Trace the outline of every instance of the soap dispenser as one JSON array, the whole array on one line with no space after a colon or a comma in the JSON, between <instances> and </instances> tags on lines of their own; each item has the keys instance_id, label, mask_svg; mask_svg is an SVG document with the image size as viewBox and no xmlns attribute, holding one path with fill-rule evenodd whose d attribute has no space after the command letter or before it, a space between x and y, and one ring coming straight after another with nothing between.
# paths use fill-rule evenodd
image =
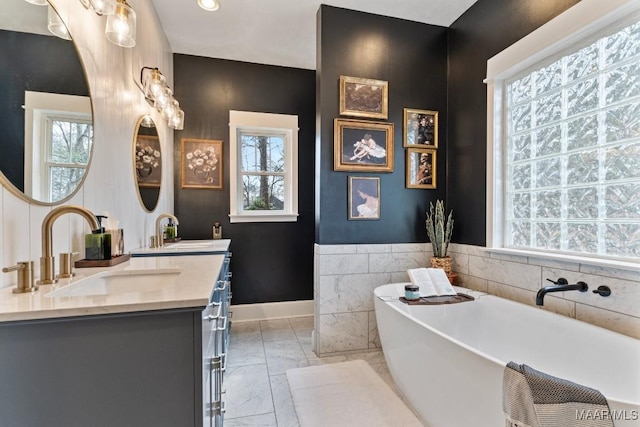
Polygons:
<instances>
[{"instance_id":1,"label":"soap dispenser","mask_svg":"<svg viewBox=\"0 0 640 427\"><path fill-rule=\"evenodd\" d=\"M85 235L85 259L90 260L109 260L112 258L111 245L111 234L106 233L105 229L102 225L102 219L107 218L105 215L96 215L99 227L98 229L92 230L91 234Z\"/></svg>"},{"instance_id":2,"label":"soap dispenser","mask_svg":"<svg viewBox=\"0 0 640 427\"><path fill-rule=\"evenodd\" d=\"M165 228L164 232L164 236L165 240L172 240L176 239L177 235L177 225L173 223L173 219L169 217L168 222L168 223Z\"/></svg>"}]
</instances>

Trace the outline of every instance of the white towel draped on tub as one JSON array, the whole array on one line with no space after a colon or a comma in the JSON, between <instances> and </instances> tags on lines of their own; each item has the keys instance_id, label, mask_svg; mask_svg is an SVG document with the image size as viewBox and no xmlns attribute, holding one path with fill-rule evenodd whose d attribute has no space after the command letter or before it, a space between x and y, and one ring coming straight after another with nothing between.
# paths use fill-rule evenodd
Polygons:
<instances>
[{"instance_id":1,"label":"white towel draped on tub","mask_svg":"<svg viewBox=\"0 0 640 427\"><path fill-rule=\"evenodd\" d=\"M608 404L606 399L599 391L562 379L540 372L524 364L520 365L510 361L505 368L503 380L503 409L506 421L506 427L613 427Z\"/></svg>"}]
</instances>

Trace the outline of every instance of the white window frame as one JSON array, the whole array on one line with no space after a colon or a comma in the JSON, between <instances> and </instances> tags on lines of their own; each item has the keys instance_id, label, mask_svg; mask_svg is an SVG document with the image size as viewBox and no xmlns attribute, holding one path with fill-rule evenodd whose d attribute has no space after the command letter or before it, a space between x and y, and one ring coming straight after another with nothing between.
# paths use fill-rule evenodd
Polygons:
<instances>
[{"instance_id":1,"label":"white window frame","mask_svg":"<svg viewBox=\"0 0 640 427\"><path fill-rule=\"evenodd\" d=\"M231 223L242 222L297 222L298 213L298 116L292 115L238 111L231 110L229 115L230 137L230 212L229 217ZM238 137L241 132L264 132L269 135L274 133L286 135L284 152L285 170L284 176L285 180L285 201L283 210L244 210L242 204L242 182L240 156L241 145Z\"/></svg>"},{"instance_id":2,"label":"white window frame","mask_svg":"<svg viewBox=\"0 0 640 427\"><path fill-rule=\"evenodd\" d=\"M486 248L491 252L530 256L538 258L557 259L595 265L637 269L640 264L632 261L609 259L595 256L582 256L504 248L503 226L505 218L504 198L506 182L505 140L506 128L504 113L504 99L505 83L508 79L586 39L592 38L614 23L640 11L640 0L582 0L574 6L487 61L487 74L485 82L487 86L487 165Z\"/></svg>"},{"instance_id":3,"label":"white window frame","mask_svg":"<svg viewBox=\"0 0 640 427\"><path fill-rule=\"evenodd\" d=\"M59 119L87 123L92 123L92 112L90 97L82 96L30 91L25 91L25 144L24 167L24 193L28 196L38 200L50 200L50 174L49 168L52 164L48 161L49 145L51 138L51 120ZM86 173L89 163L85 165L73 165L73 167L84 167Z\"/></svg>"}]
</instances>

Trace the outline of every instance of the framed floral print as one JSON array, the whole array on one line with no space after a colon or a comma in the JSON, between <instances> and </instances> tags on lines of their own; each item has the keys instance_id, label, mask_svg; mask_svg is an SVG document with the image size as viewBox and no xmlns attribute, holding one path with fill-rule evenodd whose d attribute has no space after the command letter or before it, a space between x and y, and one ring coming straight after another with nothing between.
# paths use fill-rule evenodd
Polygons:
<instances>
[{"instance_id":1,"label":"framed floral print","mask_svg":"<svg viewBox=\"0 0 640 427\"><path fill-rule=\"evenodd\" d=\"M139 187L150 188L160 188L162 173L162 161L159 137L155 136L138 134L136 138L135 153L135 167L137 182Z\"/></svg>"},{"instance_id":2,"label":"framed floral print","mask_svg":"<svg viewBox=\"0 0 640 427\"><path fill-rule=\"evenodd\" d=\"M182 188L223 189L222 176L222 166L223 162L222 151L222 140L188 139L184 137L181 141L181 178Z\"/></svg>"}]
</instances>

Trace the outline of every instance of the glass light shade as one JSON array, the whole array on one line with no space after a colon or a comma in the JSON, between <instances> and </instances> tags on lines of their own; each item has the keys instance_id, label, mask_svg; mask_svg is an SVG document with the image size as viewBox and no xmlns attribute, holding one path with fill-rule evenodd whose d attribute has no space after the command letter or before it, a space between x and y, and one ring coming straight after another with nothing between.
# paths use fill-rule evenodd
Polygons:
<instances>
[{"instance_id":1,"label":"glass light shade","mask_svg":"<svg viewBox=\"0 0 640 427\"><path fill-rule=\"evenodd\" d=\"M59 38L67 40L71 40L71 37L66 26L61 19L53 7L52 8L49 4L48 9L48 23L47 27L50 32Z\"/></svg>"},{"instance_id":2,"label":"glass light shade","mask_svg":"<svg viewBox=\"0 0 640 427\"><path fill-rule=\"evenodd\" d=\"M156 110L161 111L173 100L172 96L172 92L170 88L166 87L165 86L164 90L160 91L155 98L154 102L154 106Z\"/></svg>"},{"instance_id":3,"label":"glass light shade","mask_svg":"<svg viewBox=\"0 0 640 427\"><path fill-rule=\"evenodd\" d=\"M89 0L90 3L95 12L99 15L107 14L106 15L112 14L116 12L116 0ZM87 0L81 0L84 6Z\"/></svg>"},{"instance_id":4,"label":"glass light shade","mask_svg":"<svg viewBox=\"0 0 640 427\"><path fill-rule=\"evenodd\" d=\"M147 128L154 128L155 126L155 124L153 120L150 115L146 114L148 115L143 116L143 117L140 122L140 126Z\"/></svg>"},{"instance_id":5,"label":"glass light shade","mask_svg":"<svg viewBox=\"0 0 640 427\"><path fill-rule=\"evenodd\" d=\"M183 130L184 126L184 114L183 110L179 109L178 109L176 113L169 119L168 126L176 130Z\"/></svg>"},{"instance_id":6,"label":"glass light shade","mask_svg":"<svg viewBox=\"0 0 640 427\"><path fill-rule=\"evenodd\" d=\"M160 71L156 68L147 73L144 83L144 92L147 99L155 100L159 93L165 89L166 85L166 81L164 77Z\"/></svg>"},{"instance_id":7,"label":"glass light shade","mask_svg":"<svg viewBox=\"0 0 640 427\"><path fill-rule=\"evenodd\" d=\"M179 104L177 100L173 99L171 99L171 101L165 105L163 109L162 110L162 116L164 119L169 121L175 114L179 109Z\"/></svg>"},{"instance_id":8,"label":"glass light shade","mask_svg":"<svg viewBox=\"0 0 640 427\"><path fill-rule=\"evenodd\" d=\"M108 15L105 31L106 38L111 42L119 46L129 48L135 46L136 24L136 15L132 8L123 0L118 0L115 13Z\"/></svg>"},{"instance_id":9,"label":"glass light shade","mask_svg":"<svg viewBox=\"0 0 640 427\"><path fill-rule=\"evenodd\" d=\"M197 0L197 4L203 9L209 11L215 11L219 9L220 7L218 0Z\"/></svg>"},{"instance_id":10,"label":"glass light shade","mask_svg":"<svg viewBox=\"0 0 640 427\"><path fill-rule=\"evenodd\" d=\"M36 5L40 6L44 6L48 5L48 0L24 0L27 2Z\"/></svg>"}]
</instances>

